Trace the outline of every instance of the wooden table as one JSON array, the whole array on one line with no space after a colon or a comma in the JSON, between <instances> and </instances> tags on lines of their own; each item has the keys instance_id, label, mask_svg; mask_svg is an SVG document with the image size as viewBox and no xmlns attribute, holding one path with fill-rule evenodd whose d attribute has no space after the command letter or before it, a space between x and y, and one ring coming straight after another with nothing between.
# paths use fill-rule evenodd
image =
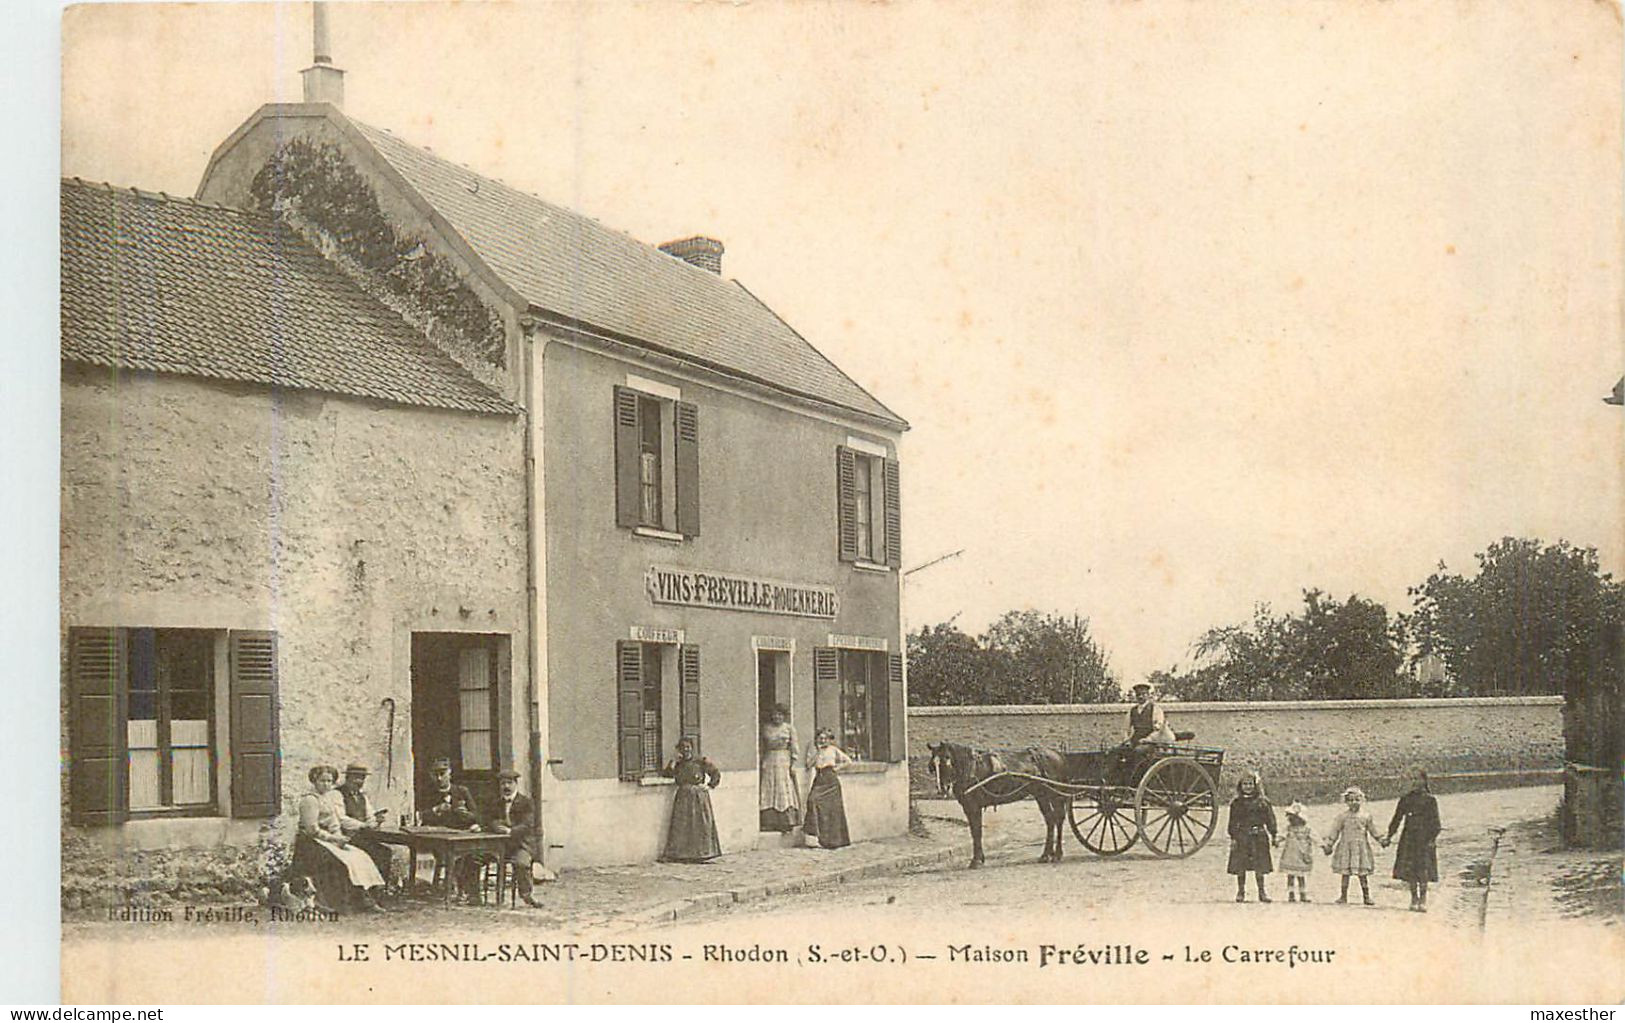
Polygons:
<instances>
[{"instance_id":1,"label":"wooden table","mask_svg":"<svg viewBox=\"0 0 1625 1023\"><path fill-rule=\"evenodd\" d=\"M404 846L410 850L409 860L408 891L414 890L417 874L417 852L427 852L446 868L445 903L450 906L459 861L472 857L493 857L498 865L496 903L501 905L506 871L506 854L509 836L503 833L465 830L432 826L415 826L403 828L369 828L359 831L355 837L380 843Z\"/></svg>"}]
</instances>

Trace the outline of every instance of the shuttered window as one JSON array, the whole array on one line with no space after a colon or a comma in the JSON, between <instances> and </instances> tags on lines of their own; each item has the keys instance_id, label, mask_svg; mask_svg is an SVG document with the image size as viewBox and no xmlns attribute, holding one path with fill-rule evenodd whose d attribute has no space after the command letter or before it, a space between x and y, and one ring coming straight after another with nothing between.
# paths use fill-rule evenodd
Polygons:
<instances>
[{"instance_id":1,"label":"shuttered window","mask_svg":"<svg viewBox=\"0 0 1625 1023\"><path fill-rule=\"evenodd\" d=\"M643 681L643 644L621 640L617 645L616 668L618 735L618 766L621 779L636 779L644 773L643 738L644 734L643 715L644 700Z\"/></svg>"},{"instance_id":2,"label":"shuttered window","mask_svg":"<svg viewBox=\"0 0 1625 1023\"><path fill-rule=\"evenodd\" d=\"M275 816L280 810L280 768L277 639L272 632L234 631L228 634L230 673L230 732L232 771L232 816L238 818L262 818Z\"/></svg>"},{"instance_id":3,"label":"shuttered window","mask_svg":"<svg viewBox=\"0 0 1625 1023\"><path fill-rule=\"evenodd\" d=\"M844 446L836 448L838 551L840 560L900 567L900 467L895 459L884 458Z\"/></svg>"},{"instance_id":4,"label":"shuttered window","mask_svg":"<svg viewBox=\"0 0 1625 1023\"><path fill-rule=\"evenodd\" d=\"M688 738L695 744L696 754L701 750L701 674L700 647L689 643L675 647L675 671L667 659L674 650L671 645L622 641L617 644L618 770L622 780L633 780L658 773L665 762L670 759L680 738Z\"/></svg>"},{"instance_id":5,"label":"shuttered window","mask_svg":"<svg viewBox=\"0 0 1625 1023\"><path fill-rule=\"evenodd\" d=\"M70 810L76 822L86 824L116 823L126 818L128 805L125 697L127 638L123 630L108 628L70 629L69 639L70 711Z\"/></svg>"},{"instance_id":6,"label":"shuttered window","mask_svg":"<svg viewBox=\"0 0 1625 1023\"><path fill-rule=\"evenodd\" d=\"M698 645L684 644L679 647L680 709L679 734L693 743L695 756L702 753L700 705L701 695L700 651Z\"/></svg>"},{"instance_id":7,"label":"shuttered window","mask_svg":"<svg viewBox=\"0 0 1625 1023\"><path fill-rule=\"evenodd\" d=\"M74 628L69 632L70 742L70 812L75 822L89 824L116 823L134 816L213 813L218 806L215 657L222 641L227 651L230 734L232 815L250 818L274 816L280 810L279 755L276 731L276 651L274 634L186 629Z\"/></svg>"},{"instance_id":8,"label":"shuttered window","mask_svg":"<svg viewBox=\"0 0 1625 1023\"><path fill-rule=\"evenodd\" d=\"M616 522L618 526L676 532L689 539L699 534L700 522L699 476L700 418L695 404L651 396L628 387L614 387L613 419L615 435Z\"/></svg>"},{"instance_id":9,"label":"shuttered window","mask_svg":"<svg viewBox=\"0 0 1625 1023\"><path fill-rule=\"evenodd\" d=\"M888 762L900 761L903 748L904 706L902 663L901 654L825 647L814 648L814 727L833 729L839 745L849 754L860 759Z\"/></svg>"}]
</instances>

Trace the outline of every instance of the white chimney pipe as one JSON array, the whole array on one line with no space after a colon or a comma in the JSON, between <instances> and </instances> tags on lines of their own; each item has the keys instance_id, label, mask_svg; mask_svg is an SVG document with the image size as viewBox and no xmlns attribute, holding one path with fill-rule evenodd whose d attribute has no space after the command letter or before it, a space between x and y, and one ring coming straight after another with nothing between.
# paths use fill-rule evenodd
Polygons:
<instances>
[{"instance_id":1,"label":"white chimney pipe","mask_svg":"<svg viewBox=\"0 0 1625 1023\"><path fill-rule=\"evenodd\" d=\"M326 103L342 108L343 96L343 71L333 65L326 4L317 0L313 5L313 65L301 71L305 103Z\"/></svg>"},{"instance_id":2,"label":"white chimney pipe","mask_svg":"<svg viewBox=\"0 0 1625 1023\"><path fill-rule=\"evenodd\" d=\"M313 59L316 64L331 64L332 60L327 11L327 4L318 0L313 5Z\"/></svg>"}]
</instances>

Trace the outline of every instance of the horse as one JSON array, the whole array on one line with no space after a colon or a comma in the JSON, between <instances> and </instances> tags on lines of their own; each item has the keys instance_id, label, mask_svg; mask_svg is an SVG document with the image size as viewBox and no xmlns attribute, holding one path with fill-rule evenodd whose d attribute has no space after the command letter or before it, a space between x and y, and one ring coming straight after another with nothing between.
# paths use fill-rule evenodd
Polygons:
<instances>
[{"instance_id":1,"label":"horse","mask_svg":"<svg viewBox=\"0 0 1625 1023\"><path fill-rule=\"evenodd\" d=\"M973 850L969 868L976 869L985 863L982 839L982 809L1034 797L1046 821L1046 843L1038 862L1060 863L1063 853L1062 830L1071 798L1040 782L1018 777L997 777L1008 772L1061 782L1067 781L1066 758L1056 750L1037 746L1021 751L979 751L957 743L927 744L931 754L929 765L942 795L955 797L962 807L971 831Z\"/></svg>"}]
</instances>

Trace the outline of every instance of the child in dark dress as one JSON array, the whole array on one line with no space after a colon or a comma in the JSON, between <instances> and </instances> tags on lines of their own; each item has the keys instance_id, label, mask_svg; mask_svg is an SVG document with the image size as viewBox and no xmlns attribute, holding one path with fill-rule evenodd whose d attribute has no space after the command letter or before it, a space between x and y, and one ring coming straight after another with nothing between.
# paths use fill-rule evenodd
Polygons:
<instances>
[{"instance_id":1,"label":"child in dark dress","mask_svg":"<svg viewBox=\"0 0 1625 1023\"><path fill-rule=\"evenodd\" d=\"M1415 781L1411 790L1400 799L1387 831L1387 839L1391 841L1395 832L1403 825L1393 867L1393 877L1408 882L1411 892L1410 911L1427 912L1426 904L1428 883L1439 880L1436 851L1436 839L1441 827L1437 801L1430 791L1427 773L1419 768L1413 770Z\"/></svg>"},{"instance_id":2,"label":"child in dark dress","mask_svg":"<svg viewBox=\"0 0 1625 1023\"><path fill-rule=\"evenodd\" d=\"M1255 874L1259 902L1272 902L1265 888L1265 875L1272 872L1271 845L1278 829L1274 809L1264 795L1262 782L1256 771L1244 775L1237 783L1237 795L1230 805L1228 828L1231 844L1227 871L1237 877L1236 902L1246 902L1246 874L1250 871Z\"/></svg>"},{"instance_id":3,"label":"child in dark dress","mask_svg":"<svg viewBox=\"0 0 1625 1023\"><path fill-rule=\"evenodd\" d=\"M686 737L678 742L676 759L668 763L660 773L676 780L676 785L666 843L662 861L701 863L719 857L721 853L709 791L720 783L720 771L709 759L696 756L693 743Z\"/></svg>"}]
</instances>

